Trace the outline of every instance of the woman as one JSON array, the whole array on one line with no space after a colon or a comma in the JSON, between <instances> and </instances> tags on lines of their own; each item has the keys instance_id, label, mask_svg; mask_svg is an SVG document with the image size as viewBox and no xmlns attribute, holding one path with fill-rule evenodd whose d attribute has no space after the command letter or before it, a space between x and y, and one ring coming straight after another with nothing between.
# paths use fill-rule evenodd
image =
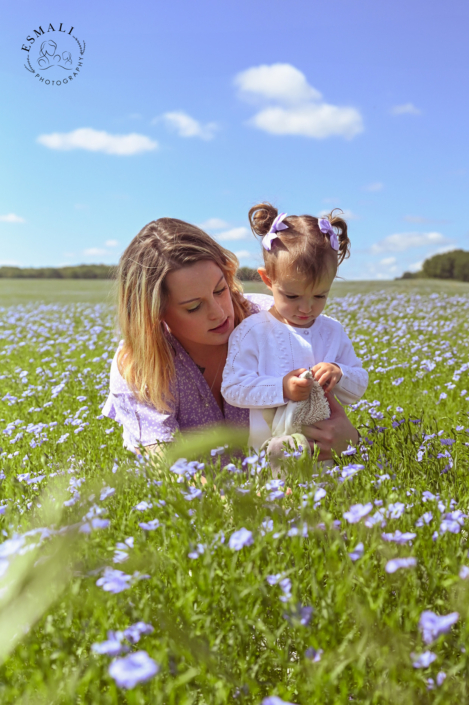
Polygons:
<instances>
[{"instance_id":1,"label":"woman","mask_svg":"<svg viewBox=\"0 0 469 705\"><path fill-rule=\"evenodd\" d=\"M150 450L161 443L171 441L175 432L223 423L249 428L249 411L229 406L221 396L222 373L226 360L229 337L235 326L251 314L272 307L272 297L262 295L243 295L240 283L236 279L238 259L200 229L177 219L161 218L147 224L134 239L123 254L118 267L118 321L123 338L116 352L111 368L110 393L102 413L123 425L124 446L136 453L141 445ZM308 438L320 447L320 460L331 458L331 449L339 453L358 438L358 434L335 399L330 399L331 418L307 429Z\"/></svg>"}]
</instances>

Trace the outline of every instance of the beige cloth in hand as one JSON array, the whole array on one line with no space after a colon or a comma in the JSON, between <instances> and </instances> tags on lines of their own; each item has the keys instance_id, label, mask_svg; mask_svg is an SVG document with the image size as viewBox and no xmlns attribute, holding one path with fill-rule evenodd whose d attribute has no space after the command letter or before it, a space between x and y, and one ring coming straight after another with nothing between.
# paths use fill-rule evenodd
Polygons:
<instances>
[{"instance_id":1,"label":"beige cloth in hand","mask_svg":"<svg viewBox=\"0 0 469 705\"><path fill-rule=\"evenodd\" d=\"M306 425L310 425L329 418L330 416L330 408L322 388L314 378L310 370L306 370L299 378L313 380L309 398L304 401L295 402L290 400L286 405L271 409L263 409L263 415L271 430L272 437L284 436L302 432L302 426Z\"/></svg>"}]
</instances>

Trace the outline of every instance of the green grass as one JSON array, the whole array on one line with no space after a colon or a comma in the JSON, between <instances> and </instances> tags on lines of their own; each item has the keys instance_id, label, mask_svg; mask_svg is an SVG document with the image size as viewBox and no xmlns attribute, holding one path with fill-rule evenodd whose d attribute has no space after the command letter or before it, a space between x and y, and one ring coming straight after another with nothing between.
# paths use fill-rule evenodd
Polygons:
<instances>
[{"instance_id":1,"label":"green grass","mask_svg":"<svg viewBox=\"0 0 469 705\"><path fill-rule=\"evenodd\" d=\"M432 285L430 298L417 282L380 283L330 300L326 312L343 323L371 376L364 402L348 411L364 437L355 454L337 458L337 470L329 474L307 461L289 458L283 497L272 498L268 468L254 462L255 473L220 471L217 456L212 463L209 450L230 441L230 435L202 438L171 447L171 455L154 464L141 464L123 449L119 425L99 415L107 394L109 366L116 344L113 310L94 301L37 307L34 303L0 311L1 438L0 513L0 702L4 705L88 704L105 705L260 703L272 694L297 705L468 703L469 647L469 582L459 577L461 566L469 565L466 514L469 510L469 402L462 390L469 389L467 364L469 295L465 286ZM136 643L121 639L130 652L145 651L160 667L158 675L132 689L121 689L107 670L114 658L93 652L92 645L106 640L109 630L121 631L141 620L154 628ZM443 615L457 610L460 619L430 644L424 643L418 622L424 609ZM169 469L179 456L205 461L206 485L199 473L179 477ZM115 594L97 585L106 568L124 571L124 590ZM230 536L243 527L252 532L252 543L237 551L229 547ZM417 566L388 573L385 566L393 558L414 557ZM347 518L351 505L373 503L365 518L350 524ZM428 668L414 669L415 656L429 650L437 657ZM382 538L399 530L416 536L400 544ZM290 592L266 579L277 574L292 581ZM428 679L445 672L444 684L428 691ZM353 563L349 554L363 542L363 555ZM160 526L148 532L139 525L156 519ZM95 519L110 521L106 528L90 528ZM427 511L433 514L428 524L415 525ZM312 607L313 612L301 621L300 607ZM200 497L185 499L198 488Z\"/></svg>"},{"instance_id":2,"label":"green grass","mask_svg":"<svg viewBox=\"0 0 469 705\"><path fill-rule=\"evenodd\" d=\"M115 295L115 284L108 280L70 280L0 279L0 306L8 306L31 302L52 303L98 303L113 304ZM380 291L425 294L430 294L434 292L469 294L469 284L461 282L438 280L359 281L347 281L335 280L332 290L332 296L344 296L348 294L364 294ZM260 282L243 282L244 290L248 293L270 293L266 286Z\"/></svg>"}]
</instances>

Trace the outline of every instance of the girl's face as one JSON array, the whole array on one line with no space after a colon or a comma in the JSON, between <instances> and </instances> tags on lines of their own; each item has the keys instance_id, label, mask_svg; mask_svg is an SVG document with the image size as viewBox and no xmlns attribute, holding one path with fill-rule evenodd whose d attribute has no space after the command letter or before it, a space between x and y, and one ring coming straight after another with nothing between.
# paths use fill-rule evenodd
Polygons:
<instances>
[{"instance_id":1,"label":"girl's face","mask_svg":"<svg viewBox=\"0 0 469 705\"><path fill-rule=\"evenodd\" d=\"M163 318L173 334L186 349L195 343L201 345L220 345L225 344L234 328L234 313L231 295L222 271L213 261L201 261L168 274L166 280L168 299Z\"/></svg>"},{"instance_id":2,"label":"girl's face","mask_svg":"<svg viewBox=\"0 0 469 705\"><path fill-rule=\"evenodd\" d=\"M305 278L284 277L273 281L267 276L266 270L262 267L258 271L265 284L270 288L273 294L275 311L281 319L283 319L291 325L298 328L307 328L311 326L319 315L323 312L334 277L333 273L324 276L322 280L313 284Z\"/></svg>"}]
</instances>

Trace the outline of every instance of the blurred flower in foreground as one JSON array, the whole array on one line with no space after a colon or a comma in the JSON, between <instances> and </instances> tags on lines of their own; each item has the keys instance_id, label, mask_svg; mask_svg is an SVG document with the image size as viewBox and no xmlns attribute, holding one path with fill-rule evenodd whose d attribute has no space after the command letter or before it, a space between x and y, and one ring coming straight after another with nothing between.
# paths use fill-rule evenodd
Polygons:
<instances>
[{"instance_id":1,"label":"blurred flower in foreground","mask_svg":"<svg viewBox=\"0 0 469 705\"><path fill-rule=\"evenodd\" d=\"M131 576L122 571L113 569L106 567L103 577L99 578L96 583L97 586L102 587L104 591L110 592L116 594L130 587Z\"/></svg>"},{"instance_id":2,"label":"blurred flower in foreground","mask_svg":"<svg viewBox=\"0 0 469 705\"><path fill-rule=\"evenodd\" d=\"M296 705L290 702L284 701L279 697L277 696L270 696L268 697L263 699L262 704L263 705Z\"/></svg>"},{"instance_id":3,"label":"blurred flower in foreground","mask_svg":"<svg viewBox=\"0 0 469 705\"><path fill-rule=\"evenodd\" d=\"M116 682L117 686L127 689L131 689L140 683L146 682L152 678L159 672L160 668L156 662L144 651L138 651L123 658L114 660L110 665L108 671L110 675Z\"/></svg>"},{"instance_id":4,"label":"blurred flower in foreground","mask_svg":"<svg viewBox=\"0 0 469 705\"><path fill-rule=\"evenodd\" d=\"M459 577L462 579L468 579L469 577L469 567L467 566L462 566L459 573Z\"/></svg>"},{"instance_id":5,"label":"blurred flower in foreground","mask_svg":"<svg viewBox=\"0 0 469 705\"><path fill-rule=\"evenodd\" d=\"M349 511L345 512L342 516L350 523L357 523L360 519L364 517L372 510L373 506L371 503L365 505L361 504L355 504L350 507Z\"/></svg>"},{"instance_id":6,"label":"blurred flower in foreground","mask_svg":"<svg viewBox=\"0 0 469 705\"><path fill-rule=\"evenodd\" d=\"M122 632L108 631L108 639L102 642L92 644L92 651L97 654L112 656L116 656L123 652L128 650L127 646L121 643L123 636Z\"/></svg>"},{"instance_id":7,"label":"blurred flower in foreground","mask_svg":"<svg viewBox=\"0 0 469 705\"><path fill-rule=\"evenodd\" d=\"M440 687L446 678L446 674L442 671L440 671L437 676L436 681L437 686ZM427 689L429 690L433 690L435 686L435 682L434 682L433 678L428 678L427 681Z\"/></svg>"},{"instance_id":8,"label":"blurred flower in foreground","mask_svg":"<svg viewBox=\"0 0 469 705\"><path fill-rule=\"evenodd\" d=\"M133 644L137 643L142 635L146 635L151 633L155 630L152 625L140 621L130 626L124 630L123 635Z\"/></svg>"},{"instance_id":9,"label":"blurred flower in foreground","mask_svg":"<svg viewBox=\"0 0 469 705\"><path fill-rule=\"evenodd\" d=\"M364 552L364 546L362 542L361 542L357 544L357 545L349 555L352 561L355 561L359 559L363 556Z\"/></svg>"},{"instance_id":10,"label":"blurred flower in foreground","mask_svg":"<svg viewBox=\"0 0 469 705\"><path fill-rule=\"evenodd\" d=\"M416 660L413 663L414 668L427 668L436 658L436 654L430 651L427 651L422 654L417 656L416 654L412 653L411 658Z\"/></svg>"},{"instance_id":11,"label":"blurred flower in foreground","mask_svg":"<svg viewBox=\"0 0 469 705\"><path fill-rule=\"evenodd\" d=\"M440 635L448 632L452 625L456 623L459 619L459 614L456 612L441 616L436 615L434 612L428 610L421 613L419 624L419 628L422 633L423 641L427 644L429 644L436 640Z\"/></svg>"},{"instance_id":12,"label":"blurred flower in foreground","mask_svg":"<svg viewBox=\"0 0 469 705\"><path fill-rule=\"evenodd\" d=\"M387 573L392 573L396 572L399 568L407 568L415 566L417 562L416 558L410 557L408 558L398 558L389 560L386 565L385 569Z\"/></svg>"},{"instance_id":13,"label":"blurred flower in foreground","mask_svg":"<svg viewBox=\"0 0 469 705\"><path fill-rule=\"evenodd\" d=\"M319 662L323 653L323 649L319 649L317 650L312 647L310 647L306 650L305 655L305 657L309 659L314 663Z\"/></svg>"},{"instance_id":14,"label":"blurred flower in foreground","mask_svg":"<svg viewBox=\"0 0 469 705\"><path fill-rule=\"evenodd\" d=\"M252 545L253 541L253 537L252 532L243 527L239 530L234 532L231 536L229 540L229 547L233 550L239 551L246 546Z\"/></svg>"}]
</instances>

